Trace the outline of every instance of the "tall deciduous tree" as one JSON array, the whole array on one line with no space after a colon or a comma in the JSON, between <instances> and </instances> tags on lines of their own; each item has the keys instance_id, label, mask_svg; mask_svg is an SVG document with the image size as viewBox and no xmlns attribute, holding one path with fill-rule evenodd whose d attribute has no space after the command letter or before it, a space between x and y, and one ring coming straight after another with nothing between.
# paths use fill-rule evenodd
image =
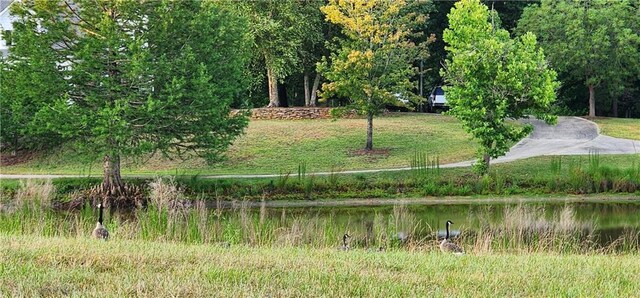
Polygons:
<instances>
[{"instance_id":1,"label":"tall deciduous tree","mask_svg":"<svg viewBox=\"0 0 640 298\"><path fill-rule=\"evenodd\" d=\"M535 35L528 33L513 41L506 30L494 26L488 8L477 0L463 0L455 4L449 15L449 28L444 31L444 41L448 44L445 48L449 54L443 75L449 85L445 87L448 102L451 107L450 113L460 120L467 131L480 141L480 158L476 168L483 174L488 168L490 159L503 155L508 151L508 144L523 137L531 131L531 126L515 127L505 123L506 118L519 119L530 113L550 123L556 121L556 117L547 113L555 98L555 90L558 86L555 72L547 67L542 50L537 48Z\"/></svg>"},{"instance_id":2,"label":"tall deciduous tree","mask_svg":"<svg viewBox=\"0 0 640 298\"><path fill-rule=\"evenodd\" d=\"M303 36L303 43L299 52L300 62L303 78L303 90L305 102L304 106L315 106L317 101L317 91L320 85L321 75L316 69L316 63L320 61L321 57L325 54L325 38L329 37L327 34L330 29L329 25L324 22L320 8L324 3L324 1L309 1L305 6L301 7L305 22L306 32ZM313 82L311 79L313 76Z\"/></svg>"},{"instance_id":3,"label":"tall deciduous tree","mask_svg":"<svg viewBox=\"0 0 640 298\"><path fill-rule=\"evenodd\" d=\"M624 81L632 81L638 78L640 73L640 37L637 31L632 29L638 22L638 6L634 8L630 1L624 0L577 0L563 1L543 0L541 4L526 8L518 25L520 32L530 31L535 33L539 36L541 45L544 49L552 64L561 74L566 74L573 80L582 81L589 91L589 116L596 116L596 89L605 82L610 83L614 86L624 86ZM624 87L613 91L622 94Z\"/></svg>"},{"instance_id":4,"label":"tall deciduous tree","mask_svg":"<svg viewBox=\"0 0 640 298\"><path fill-rule=\"evenodd\" d=\"M120 164L121 157L133 157L158 151L167 155L199 154L211 162L217 160L236 136L242 132L247 123L245 115L230 116L229 103L245 89L244 67L248 59L249 35L245 30L247 23L241 18L209 1L141 1L133 0L111 1L80 0L68 1L35 0L18 2L16 13L19 19L15 30L38 31L56 40L53 46L46 48L55 55L48 58L64 68L64 81L70 87L66 95L40 110L36 117L51 127L53 131L73 140L79 147L102 157L104 161L103 193L111 199L123 196L126 190L121 179ZM33 91L28 85L22 84L25 93ZM38 24L37 28L25 24Z\"/></svg>"},{"instance_id":5,"label":"tall deciduous tree","mask_svg":"<svg viewBox=\"0 0 640 298\"><path fill-rule=\"evenodd\" d=\"M278 90L278 82L298 69L300 61L300 52L303 42L305 41L309 24L305 12L311 8L318 7L318 0L304 0L288 1L265 0L261 1L255 1L233 2L234 5L240 5L250 19L250 28L255 40L254 45L255 54L265 61L269 99L268 107L277 107L281 105Z\"/></svg>"},{"instance_id":6,"label":"tall deciduous tree","mask_svg":"<svg viewBox=\"0 0 640 298\"><path fill-rule=\"evenodd\" d=\"M412 64L421 54L426 54L423 47L411 41L410 37L416 34L412 30L419 24L423 23L425 19L424 15L409 13L407 1L366 0L330 0L328 4L321 9L325 14L328 21L341 26L345 36L336 52L332 53L330 61L325 58L318 68L330 82L323 84L323 97L335 95L346 97L351 101L347 108L356 110L367 116L367 138L365 150L373 150L373 118L381 113L387 103L394 103L397 99L395 94L408 94L413 86L409 79L418 71Z\"/></svg>"}]
</instances>

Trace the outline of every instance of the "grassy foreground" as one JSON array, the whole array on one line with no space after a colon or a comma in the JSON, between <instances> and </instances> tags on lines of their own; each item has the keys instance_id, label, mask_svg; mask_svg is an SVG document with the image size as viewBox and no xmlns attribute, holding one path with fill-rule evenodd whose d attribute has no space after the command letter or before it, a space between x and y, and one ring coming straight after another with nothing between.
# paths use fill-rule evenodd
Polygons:
<instances>
[{"instance_id":1,"label":"grassy foreground","mask_svg":"<svg viewBox=\"0 0 640 298\"><path fill-rule=\"evenodd\" d=\"M595 122L599 126L601 134L608 135L613 137L629 139L640 140L640 119L618 118L613 118L597 117L599 118L588 119Z\"/></svg>"},{"instance_id":2,"label":"grassy foreground","mask_svg":"<svg viewBox=\"0 0 640 298\"><path fill-rule=\"evenodd\" d=\"M434 296L570 296L629 297L637 295L640 288L640 258L636 255L510 255L502 254L455 256L438 253L395 251L376 253L355 250L346 252L330 249L229 247L151 242L113 240L105 243L83 238L50 238L0 235L0 296L179 296L202 297L214 295L227 297L250 296L373 296L381 297Z\"/></svg>"},{"instance_id":3,"label":"grassy foreground","mask_svg":"<svg viewBox=\"0 0 640 298\"><path fill-rule=\"evenodd\" d=\"M158 157L154 157L139 164L123 161L123 173L136 174L269 174L296 172L299 165L305 164L307 172L398 167L406 167L417 150L428 153L432 157L438 156L441 164L473 159L477 145L463 129L460 123L453 117L435 114L396 113L374 119L374 149L381 150L374 155L364 155L357 150L363 149L366 141L366 119L340 119L335 121L328 119L291 121L279 120L251 120L245 134L237 139L227 153L228 160L215 166L207 165L202 159L192 158L186 161L168 160ZM83 156L69 150L64 150L45 155L39 155L29 162L11 166L2 166L2 173L100 174L102 166L97 162L101 157L89 162L87 156Z\"/></svg>"}]
</instances>

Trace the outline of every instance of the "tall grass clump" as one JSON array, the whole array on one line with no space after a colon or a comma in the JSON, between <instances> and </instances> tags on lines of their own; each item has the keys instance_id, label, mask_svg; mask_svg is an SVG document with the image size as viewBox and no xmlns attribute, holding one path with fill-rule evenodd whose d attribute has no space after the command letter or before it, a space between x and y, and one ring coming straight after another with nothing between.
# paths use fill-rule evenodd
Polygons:
<instances>
[{"instance_id":1,"label":"tall grass clump","mask_svg":"<svg viewBox=\"0 0 640 298\"><path fill-rule=\"evenodd\" d=\"M477 234L472 242L473 250L479 252L485 252L493 250L530 253L539 252L560 252L564 253L575 252L585 252L596 248L595 235L595 227L591 224L578 221L572 207L568 206L553 214L551 218L547 218L544 207L538 206L519 206L505 208L503 220L497 224L490 225L486 224Z\"/></svg>"},{"instance_id":2,"label":"tall grass clump","mask_svg":"<svg viewBox=\"0 0 640 298\"><path fill-rule=\"evenodd\" d=\"M299 182L303 180L306 176L307 168L307 166L305 162L301 162L303 163L299 163L298 167L298 171L297 173Z\"/></svg>"},{"instance_id":3,"label":"tall grass clump","mask_svg":"<svg viewBox=\"0 0 640 298\"><path fill-rule=\"evenodd\" d=\"M153 207L154 206L160 209L171 209L175 208L177 203L185 199L184 191L180 189L178 185L173 178L165 178L159 177L149 183L149 201Z\"/></svg>"},{"instance_id":4,"label":"tall grass clump","mask_svg":"<svg viewBox=\"0 0 640 298\"><path fill-rule=\"evenodd\" d=\"M149 198L150 206L145 210L139 210L135 211L141 234L144 239L151 239L159 237L163 237L167 240L189 240L193 238L192 231L183 228L188 226L190 209L192 201L186 199L182 189L180 189L173 178L165 178L159 177L149 183Z\"/></svg>"},{"instance_id":5,"label":"tall grass clump","mask_svg":"<svg viewBox=\"0 0 640 298\"><path fill-rule=\"evenodd\" d=\"M410 161L411 175L414 181L419 182L424 182L426 179L440 176L440 166L439 157L431 158L424 152L416 150Z\"/></svg>"},{"instance_id":6,"label":"tall grass clump","mask_svg":"<svg viewBox=\"0 0 640 298\"><path fill-rule=\"evenodd\" d=\"M14 196L14 203L16 208L29 207L32 209L38 209L41 207L50 207L55 193L55 188L51 180L51 179L42 180L30 179L25 180L21 180L18 188Z\"/></svg>"},{"instance_id":7,"label":"tall grass clump","mask_svg":"<svg viewBox=\"0 0 640 298\"><path fill-rule=\"evenodd\" d=\"M621 236L616 239L606 247L604 249L605 252L634 252L632 251L639 252L640 250L640 231L634 230L630 228L625 228L623 231Z\"/></svg>"},{"instance_id":8,"label":"tall grass clump","mask_svg":"<svg viewBox=\"0 0 640 298\"><path fill-rule=\"evenodd\" d=\"M288 183L290 176L291 172L283 173L282 170L277 178L275 185L276 189L282 191L286 191L288 187Z\"/></svg>"},{"instance_id":9,"label":"tall grass clump","mask_svg":"<svg viewBox=\"0 0 640 298\"><path fill-rule=\"evenodd\" d=\"M204 198L200 197L189 199L182 188L171 178L158 178L149 184L151 204L147 210L136 210L136 216L138 225L137 229L143 239L185 242L190 243L240 243L251 240L259 239L259 237L253 237L243 238L249 234L249 230L254 226L242 226L243 219L242 211L234 214L238 216L230 216L226 213L221 212L221 201L216 197L214 210L209 209ZM140 236L130 234L130 238L135 238Z\"/></svg>"}]
</instances>

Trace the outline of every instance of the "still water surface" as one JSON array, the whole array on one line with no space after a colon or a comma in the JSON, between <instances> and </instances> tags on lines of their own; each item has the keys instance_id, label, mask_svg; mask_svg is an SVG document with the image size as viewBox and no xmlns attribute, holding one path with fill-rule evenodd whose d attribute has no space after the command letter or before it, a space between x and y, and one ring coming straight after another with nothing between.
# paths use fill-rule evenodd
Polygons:
<instances>
[{"instance_id":1,"label":"still water surface","mask_svg":"<svg viewBox=\"0 0 640 298\"><path fill-rule=\"evenodd\" d=\"M441 238L444 234L446 220L453 221L452 234L475 233L487 228L501 229L510 224L544 227L570 225L578 229L585 229L597 236L596 241L605 246L627 234L640 234L640 199L608 202L558 202L495 203L435 204L401 204L377 206L341 206L319 207L272 207L264 206L250 210L264 221L280 221L283 226L294 219L300 222L316 222L321 221L331 223L336 230L356 234L361 238L380 233L374 228L391 227L397 231L384 231L427 238L436 231Z\"/></svg>"}]
</instances>

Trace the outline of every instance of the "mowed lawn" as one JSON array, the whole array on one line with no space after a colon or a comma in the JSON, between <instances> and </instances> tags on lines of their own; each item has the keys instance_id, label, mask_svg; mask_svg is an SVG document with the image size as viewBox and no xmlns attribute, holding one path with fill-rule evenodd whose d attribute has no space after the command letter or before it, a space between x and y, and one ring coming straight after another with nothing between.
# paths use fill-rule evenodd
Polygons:
<instances>
[{"instance_id":1,"label":"mowed lawn","mask_svg":"<svg viewBox=\"0 0 640 298\"><path fill-rule=\"evenodd\" d=\"M640 119L620 118L608 118L601 117L597 118L589 119L598 124L601 134L619 138L631 139L636 140L640 140Z\"/></svg>"},{"instance_id":2,"label":"mowed lawn","mask_svg":"<svg viewBox=\"0 0 640 298\"><path fill-rule=\"evenodd\" d=\"M364 148L366 140L366 119L310 120L287 121L283 120L252 120L243 136L239 137L227 153L227 160L217 165L207 165L201 158L191 158L186 161L170 160L158 157L143 159L139 163L125 162L123 166L123 172L133 174L157 173L172 174L270 174L289 173L296 174L300 165L306 165L306 172L321 171L337 171L355 169L370 169L394 167L408 167L416 151L428 154L430 158L439 158L441 164L473 159L477 144L462 128L461 124L453 117L435 114L398 113L374 119L374 148L377 154L363 154L359 150ZM101 174L101 166L97 161L89 162L86 157L69 150L63 150L53 154L41 155L29 162L2 168L3 173Z\"/></svg>"},{"instance_id":3,"label":"mowed lawn","mask_svg":"<svg viewBox=\"0 0 640 298\"><path fill-rule=\"evenodd\" d=\"M436 250L371 252L363 250L341 251L332 248L318 249L289 247L277 248L255 248L244 246L189 245L176 243L112 240L105 242L84 238L50 238L26 236L10 236L0 234L0 296L49 296L53 297L66 296L99 297L110 296L182 297L353 297L556 297L636 297L640 290L640 256L634 255L474 254L462 256L445 255Z\"/></svg>"}]
</instances>

